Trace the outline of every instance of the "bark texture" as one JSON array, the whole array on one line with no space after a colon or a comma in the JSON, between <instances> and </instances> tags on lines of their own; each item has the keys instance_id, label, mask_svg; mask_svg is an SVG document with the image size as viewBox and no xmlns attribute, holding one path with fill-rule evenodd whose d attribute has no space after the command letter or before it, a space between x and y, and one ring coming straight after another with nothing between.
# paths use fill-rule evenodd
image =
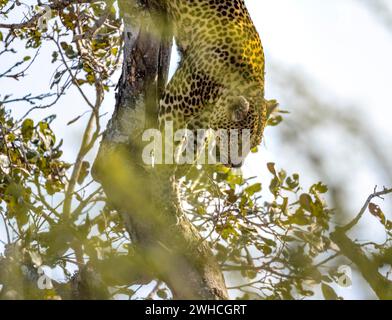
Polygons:
<instances>
[{"instance_id":1,"label":"bark texture","mask_svg":"<svg viewBox=\"0 0 392 320\"><path fill-rule=\"evenodd\" d=\"M148 167L142 162L142 134L145 129L157 127L158 100L167 79L172 45L170 29L161 27L169 24L165 19L164 9L159 1L142 1L139 8L129 8L129 1L122 9L125 25L125 35L124 60L122 74L118 87L115 110L102 141L99 153L94 165L93 174L96 180L100 181L112 204L121 214L131 238L137 249L139 267L148 277L161 279L170 287L175 299L224 299L228 298L223 274L210 248L186 217L178 206L174 203L169 214L162 209L162 204L154 196L154 190L158 185L175 187L176 180L160 181L159 169ZM131 15L138 11L137 19Z\"/></svg>"}]
</instances>

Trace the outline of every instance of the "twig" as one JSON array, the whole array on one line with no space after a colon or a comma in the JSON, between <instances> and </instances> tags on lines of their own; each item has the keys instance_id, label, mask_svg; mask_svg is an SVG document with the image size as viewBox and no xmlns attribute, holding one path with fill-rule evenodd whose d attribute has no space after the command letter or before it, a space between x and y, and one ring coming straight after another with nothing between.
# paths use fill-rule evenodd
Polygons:
<instances>
[{"instance_id":1,"label":"twig","mask_svg":"<svg viewBox=\"0 0 392 320\"><path fill-rule=\"evenodd\" d=\"M87 97L79 85L76 79L67 63L62 51L62 49L59 44L58 41L53 38L51 38L55 43L59 51L62 61L64 64L67 70L73 81L71 82L75 85L85 101L93 110L94 108L94 106Z\"/></svg>"},{"instance_id":2,"label":"twig","mask_svg":"<svg viewBox=\"0 0 392 320\"><path fill-rule=\"evenodd\" d=\"M353 228L354 226L358 224L358 223L365 213L368 208L369 205L374 198L381 198L381 197L392 193L392 188L390 189L386 189L385 187L383 191L381 191L377 192L377 186L376 186L373 193L368 198L358 214L351 222L344 226L339 228L341 231L346 232Z\"/></svg>"},{"instance_id":3,"label":"twig","mask_svg":"<svg viewBox=\"0 0 392 320\"><path fill-rule=\"evenodd\" d=\"M6 230L7 241L9 245L11 243L11 239L8 228L7 223L2 211L0 211L0 214L3 220L5 230Z\"/></svg>"},{"instance_id":4,"label":"twig","mask_svg":"<svg viewBox=\"0 0 392 320\"><path fill-rule=\"evenodd\" d=\"M96 33L104 24L110 14L111 7L113 6L114 0L111 0L107 2L105 10L101 17L97 20L92 28L91 28L86 32L82 34L75 35L73 40L75 41L84 39L93 38Z\"/></svg>"},{"instance_id":5,"label":"twig","mask_svg":"<svg viewBox=\"0 0 392 320\"><path fill-rule=\"evenodd\" d=\"M24 69L20 71L15 74L9 75L10 72L14 69L18 67L26 62L25 60L20 61L16 63L10 68L6 71L0 75L0 79L2 77L12 78L16 80L19 80L20 77L24 77L25 76L25 72L30 68L35 61L39 54L39 51L41 50L38 49L35 54L33 58L29 63Z\"/></svg>"},{"instance_id":6,"label":"twig","mask_svg":"<svg viewBox=\"0 0 392 320\"><path fill-rule=\"evenodd\" d=\"M34 105L36 103L33 101L38 100L42 100L53 96L57 94L53 93L51 93L41 94L33 97L31 93L19 98L11 99L7 99L11 96L6 97L2 102L1 100L1 104L6 104L18 102L22 102L24 101Z\"/></svg>"},{"instance_id":7,"label":"twig","mask_svg":"<svg viewBox=\"0 0 392 320\"><path fill-rule=\"evenodd\" d=\"M39 12L26 21L18 23L8 24L0 23L0 28L1 28L14 30L26 28L24 29L34 28L36 24L39 20L46 12ZM57 0L52 3L48 4L49 8L52 10L61 10L72 4L81 4L97 2L98 1L92 0Z\"/></svg>"}]
</instances>

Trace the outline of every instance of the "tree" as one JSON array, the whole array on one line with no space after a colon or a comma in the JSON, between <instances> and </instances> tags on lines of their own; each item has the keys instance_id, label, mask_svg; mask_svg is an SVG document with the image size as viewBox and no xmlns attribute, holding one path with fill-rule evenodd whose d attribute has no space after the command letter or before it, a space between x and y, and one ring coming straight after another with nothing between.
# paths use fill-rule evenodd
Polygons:
<instances>
[{"instance_id":1,"label":"tree","mask_svg":"<svg viewBox=\"0 0 392 320\"><path fill-rule=\"evenodd\" d=\"M141 139L142 131L155 126L157 100L167 80L172 42L160 1L147 0L138 2L118 1L62 0L31 8L31 16L20 23L0 24L1 55L18 55L14 47L21 43L35 54L24 56L13 65L0 72L0 78L9 81L24 78L38 56L40 50L49 50L53 44L52 62L54 73L49 93L35 95L25 94L17 98L7 95L0 95L0 213L3 219L7 241L0 265L1 298L92 299L106 299L120 296L152 298L245 299L289 299L315 296L320 290L326 299L338 299L333 286L346 284L351 280L340 266L350 262L362 275L379 298L390 299L392 295L391 277L380 268L391 263L391 223L374 200L392 193L392 189L375 190L355 219L338 227L334 221L338 210L328 205L325 196L331 196L325 183L317 182L307 190L302 189L299 174L289 174L272 163L267 164L271 180L262 184L251 178L245 178L224 167L192 168L179 187L183 208L174 208L172 215L162 215L160 205L154 201L154 185L168 181L159 181L156 168L145 166L141 158L143 145ZM57 141L51 128L55 115L37 122L30 118L32 112L49 108L59 102L70 89L76 89L82 100L89 108L88 117L77 156L71 165L62 160L62 143ZM349 233L368 210L383 224L388 239L384 244L361 243L352 239ZM105 132L101 128L101 110L104 99L114 88L113 80L122 62L121 77L117 85L116 106ZM16 121L6 106L21 102L32 106L25 115ZM61 269L64 280L50 283L43 275L43 266ZM18 3L5 0L0 3L1 15L5 17L18 9ZM270 128L279 125L285 113L276 109L269 119ZM87 157L102 138L100 148L92 167ZM51 11L51 24L45 25L43 8ZM82 115L72 120L69 125L82 120Z\"/></svg>"}]
</instances>

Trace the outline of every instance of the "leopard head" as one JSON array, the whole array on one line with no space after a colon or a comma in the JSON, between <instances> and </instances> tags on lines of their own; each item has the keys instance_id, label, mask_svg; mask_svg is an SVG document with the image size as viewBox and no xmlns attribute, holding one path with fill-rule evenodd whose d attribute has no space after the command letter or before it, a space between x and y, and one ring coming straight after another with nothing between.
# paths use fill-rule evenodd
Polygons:
<instances>
[{"instance_id":1,"label":"leopard head","mask_svg":"<svg viewBox=\"0 0 392 320\"><path fill-rule=\"evenodd\" d=\"M217 132L216 141L218 160L229 167L241 167L250 150L256 147L261 143L264 129L266 123L267 107L266 101L262 98L256 97L248 97L240 95L229 95L219 99L210 117L210 128Z\"/></svg>"}]
</instances>

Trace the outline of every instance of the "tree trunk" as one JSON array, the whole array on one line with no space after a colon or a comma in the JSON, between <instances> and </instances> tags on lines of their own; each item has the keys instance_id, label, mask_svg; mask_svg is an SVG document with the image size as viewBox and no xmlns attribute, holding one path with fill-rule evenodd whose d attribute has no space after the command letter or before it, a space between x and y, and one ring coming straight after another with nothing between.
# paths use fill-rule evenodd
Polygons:
<instances>
[{"instance_id":1,"label":"tree trunk","mask_svg":"<svg viewBox=\"0 0 392 320\"><path fill-rule=\"evenodd\" d=\"M145 166L142 160L142 134L145 129L157 127L158 98L162 92L168 73L172 44L170 32L161 26L166 25L164 10L157 1L150 0L143 3L138 9L138 19L132 18L131 14L135 8L129 9L129 2L124 2L122 10L125 24L124 41L124 60L122 74L118 86L115 110L103 138L98 156L94 164L93 173L96 180L100 181L110 201L122 216L133 243L137 246L138 255L144 257L140 260L140 269L152 278L162 279L169 287L175 299L224 299L228 297L223 275L210 248L180 209L173 204L173 210L168 214L164 214L159 199L154 199L152 185L176 183L175 181L160 181L155 169Z\"/></svg>"}]
</instances>

